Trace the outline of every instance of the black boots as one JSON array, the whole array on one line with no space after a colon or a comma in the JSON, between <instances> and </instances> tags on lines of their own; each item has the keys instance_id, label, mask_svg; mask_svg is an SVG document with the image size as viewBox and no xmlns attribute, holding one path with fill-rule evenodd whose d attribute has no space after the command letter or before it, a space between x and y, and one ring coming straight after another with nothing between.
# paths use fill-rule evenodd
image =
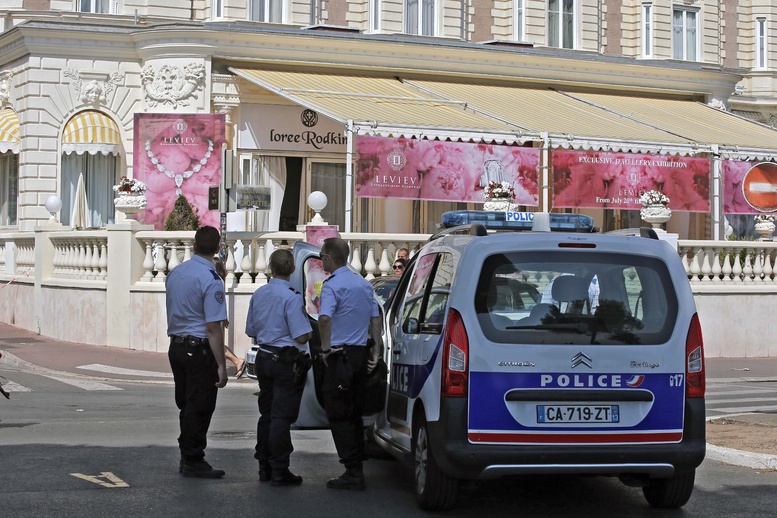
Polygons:
<instances>
[{"instance_id":1,"label":"black boots","mask_svg":"<svg viewBox=\"0 0 777 518\"><path fill-rule=\"evenodd\" d=\"M363 473L362 466L348 468L344 474L337 478L331 479L327 482L327 487L334 489L359 490L365 490L366 486L365 479Z\"/></svg>"},{"instance_id":2,"label":"black boots","mask_svg":"<svg viewBox=\"0 0 777 518\"><path fill-rule=\"evenodd\" d=\"M271 486L291 486L298 485L302 484L302 477L294 474L287 469L284 470L277 473L275 469L272 473L271 482Z\"/></svg>"},{"instance_id":3,"label":"black boots","mask_svg":"<svg viewBox=\"0 0 777 518\"><path fill-rule=\"evenodd\" d=\"M202 459L191 461L184 461L182 466L178 466L180 471L184 477L203 478L218 478L222 477L226 474L223 470L212 468L209 463Z\"/></svg>"}]
</instances>

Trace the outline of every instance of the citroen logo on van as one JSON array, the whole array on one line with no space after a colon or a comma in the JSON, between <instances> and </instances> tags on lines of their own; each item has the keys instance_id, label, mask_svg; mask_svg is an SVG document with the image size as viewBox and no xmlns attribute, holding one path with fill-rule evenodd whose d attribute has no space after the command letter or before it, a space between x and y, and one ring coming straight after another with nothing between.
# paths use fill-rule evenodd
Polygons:
<instances>
[{"instance_id":1,"label":"citroen logo on van","mask_svg":"<svg viewBox=\"0 0 777 518\"><path fill-rule=\"evenodd\" d=\"M579 365L583 365L591 369L592 367L592 359L581 351L574 356L573 357L571 363L571 367L574 368L578 367Z\"/></svg>"}]
</instances>

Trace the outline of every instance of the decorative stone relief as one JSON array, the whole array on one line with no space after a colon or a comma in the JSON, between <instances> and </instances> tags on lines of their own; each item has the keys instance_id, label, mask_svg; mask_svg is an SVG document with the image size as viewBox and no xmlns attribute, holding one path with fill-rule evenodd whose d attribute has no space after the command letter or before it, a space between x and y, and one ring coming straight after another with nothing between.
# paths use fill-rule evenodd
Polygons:
<instances>
[{"instance_id":1,"label":"decorative stone relief","mask_svg":"<svg viewBox=\"0 0 777 518\"><path fill-rule=\"evenodd\" d=\"M0 107L1 107L8 103L10 99L10 92L11 86L10 81L11 75L11 71L8 70L0 72Z\"/></svg>"},{"instance_id":2,"label":"decorative stone relief","mask_svg":"<svg viewBox=\"0 0 777 518\"><path fill-rule=\"evenodd\" d=\"M86 71L79 71L71 69L64 69L62 74L66 77L72 79L71 86L76 92L77 99L86 104L107 104L107 96L114 91L115 87L123 82L124 74L120 72L113 72L113 73L90 70Z\"/></svg>"},{"instance_id":3,"label":"decorative stone relief","mask_svg":"<svg viewBox=\"0 0 777 518\"><path fill-rule=\"evenodd\" d=\"M149 106L154 107L160 104L168 104L175 108L189 105L188 98L197 98L197 91L203 90L206 73L205 66L201 63L190 63L182 68L177 66L163 65L156 73L150 64L145 66L141 73L141 77L145 98Z\"/></svg>"},{"instance_id":4,"label":"decorative stone relief","mask_svg":"<svg viewBox=\"0 0 777 518\"><path fill-rule=\"evenodd\" d=\"M709 101L708 106L717 109L721 111L727 111L727 107L726 102L722 100L717 98L713 98L713 99Z\"/></svg>"}]
</instances>

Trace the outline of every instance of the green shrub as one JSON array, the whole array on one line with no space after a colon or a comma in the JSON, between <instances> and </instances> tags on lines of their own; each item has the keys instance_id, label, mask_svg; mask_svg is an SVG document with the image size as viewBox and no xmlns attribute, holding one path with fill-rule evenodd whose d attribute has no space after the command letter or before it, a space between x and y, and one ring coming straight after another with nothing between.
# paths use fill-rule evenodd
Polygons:
<instances>
[{"instance_id":1,"label":"green shrub","mask_svg":"<svg viewBox=\"0 0 777 518\"><path fill-rule=\"evenodd\" d=\"M166 218L164 226L164 231L180 231L197 230L199 227L199 219L197 215L197 209L193 207L182 194L176 199L173 210Z\"/></svg>"}]
</instances>

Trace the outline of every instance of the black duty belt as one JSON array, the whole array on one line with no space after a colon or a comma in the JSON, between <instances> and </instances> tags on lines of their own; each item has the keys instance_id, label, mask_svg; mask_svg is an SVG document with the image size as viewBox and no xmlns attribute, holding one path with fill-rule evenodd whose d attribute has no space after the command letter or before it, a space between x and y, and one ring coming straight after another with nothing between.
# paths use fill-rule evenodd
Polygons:
<instances>
[{"instance_id":1,"label":"black duty belt","mask_svg":"<svg viewBox=\"0 0 777 518\"><path fill-rule=\"evenodd\" d=\"M202 346L209 347L209 342L208 338L201 338L190 335L183 336L175 335L171 335L171 344L183 345Z\"/></svg>"}]
</instances>

